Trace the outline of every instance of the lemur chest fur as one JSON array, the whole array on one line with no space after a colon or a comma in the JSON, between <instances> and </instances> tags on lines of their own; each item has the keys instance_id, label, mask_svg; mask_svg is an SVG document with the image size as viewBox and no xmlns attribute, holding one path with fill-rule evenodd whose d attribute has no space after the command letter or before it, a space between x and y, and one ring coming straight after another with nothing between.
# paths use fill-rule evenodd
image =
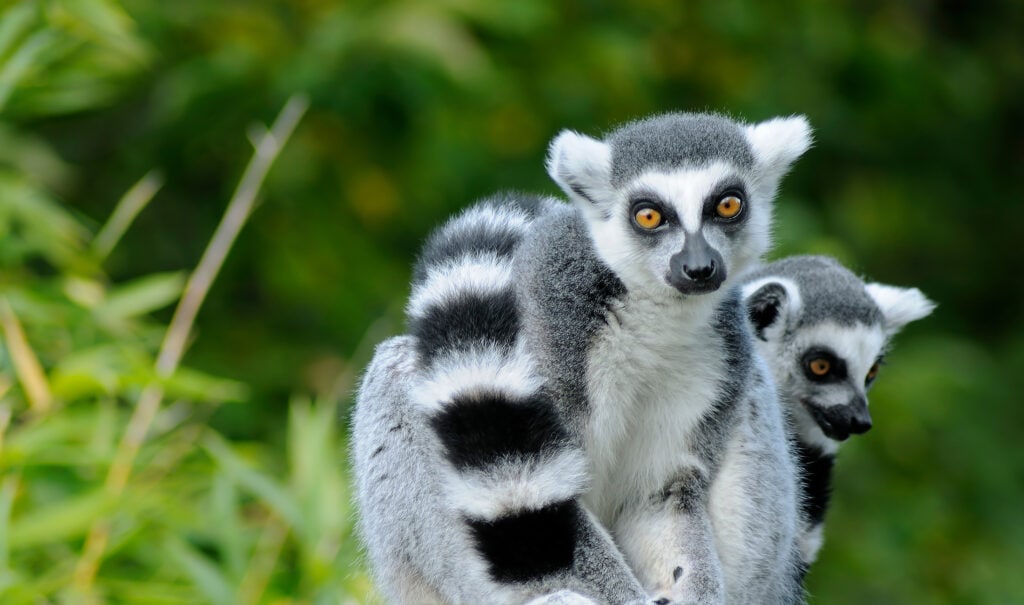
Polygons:
<instances>
[{"instance_id":1,"label":"lemur chest fur","mask_svg":"<svg viewBox=\"0 0 1024 605\"><path fill-rule=\"evenodd\" d=\"M674 473L687 466L701 466L701 462L687 447L698 424L718 397L718 379L725 370L720 338L708 320L714 308L712 300L655 302L627 296L613 305L604 327L596 334L587 357L588 393L590 408L586 437L587 454L592 464L592 485L585 498L587 505L609 527L623 505L648 497L662 489Z\"/></svg>"}]
</instances>

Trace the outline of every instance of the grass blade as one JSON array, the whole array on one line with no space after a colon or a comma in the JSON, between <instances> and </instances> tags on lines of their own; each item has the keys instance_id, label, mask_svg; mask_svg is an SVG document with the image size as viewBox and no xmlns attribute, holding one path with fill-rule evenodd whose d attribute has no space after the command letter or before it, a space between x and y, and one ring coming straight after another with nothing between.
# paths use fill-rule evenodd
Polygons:
<instances>
[{"instance_id":1,"label":"grass blade","mask_svg":"<svg viewBox=\"0 0 1024 605\"><path fill-rule=\"evenodd\" d=\"M190 545L177 537L169 537L164 543L164 549L170 558L186 575L207 601L216 605L234 602L235 590L225 577L221 574L216 565Z\"/></svg>"},{"instance_id":2,"label":"grass blade","mask_svg":"<svg viewBox=\"0 0 1024 605\"><path fill-rule=\"evenodd\" d=\"M130 188L119 201L107 222L101 229L92 242L92 249L97 259L101 261L109 255L138 214L143 210L162 187L164 181L162 176L159 172L151 171Z\"/></svg>"},{"instance_id":3,"label":"grass blade","mask_svg":"<svg viewBox=\"0 0 1024 605\"><path fill-rule=\"evenodd\" d=\"M4 333L5 343L14 362L15 369L28 401L31 412L38 415L44 414L49 411L52 406L52 394L44 372L35 354L29 345L18 319L6 298L2 298L0 302L0 323Z\"/></svg>"}]
</instances>

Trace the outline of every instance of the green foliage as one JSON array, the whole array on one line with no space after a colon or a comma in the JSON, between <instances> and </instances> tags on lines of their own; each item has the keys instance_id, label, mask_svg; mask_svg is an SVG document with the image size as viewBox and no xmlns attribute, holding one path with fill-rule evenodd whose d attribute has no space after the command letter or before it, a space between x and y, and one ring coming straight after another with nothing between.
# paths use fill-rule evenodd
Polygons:
<instances>
[{"instance_id":1,"label":"green foliage","mask_svg":"<svg viewBox=\"0 0 1024 605\"><path fill-rule=\"evenodd\" d=\"M183 270L151 272L115 280L104 271L104 246L97 245L92 224L69 211L55 193L67 187L73 171L42 138L19 129L18 116L51 115L100 107L121 93L111 87L145 67L144 45L121 7L108 1L24 2L5 7L0 30L0 101L8 103L2 136L17 148L5 150L0 168L0 399L0 600L4 603L72 602L181 603L338 602L349 597L363 600L369 589L365 575L353 571L357 557L341 443L336 432L336 400L294 401L287 416L286 461L272 443L229 442L208 425L209 418L224 401L246 402L251 394L245 384L186 367L165 378L154 372L154 355L167 326L153 314L176 303L186 283ZM111 488L109 476L132 409L143 387L159 383L169 404L157 413L122 493ZM89 534L97 525L107 528L108 541L94 578L85 566Z\"/></svg>"},{"instance_id":2,"label":"green foliage","mask_svg":"<svg viewBox=\"0 0 1024 605\"><path fill-rule=\"evenodd\" d=\"M398 329L411 261L427 230L472 199L503 188L555 192L541 168L546 142L562 127L595 133L637 115L677 108L713 108L755 119L805 112L816 129L816 145L785 182L777 208L776 255L827 252L876 280L920 287L940 304L937 313L901 334L871 400L876 429L844 446L821 560L808 578L814 602L1006 603L1024 594L1015 564L1024 559L1023 458L1014 431L1024 424L1019 401L1024 388L1024 283L1013 274L1023 263L1020 116L1024 102L1024 6L1018 0L962 8L961 3L754 2L749 0L605 2L178 0L10 0L0 3L0 563L0 602L332 602L366 599L368 586L353 539L344 461L345 417L353 382L375 342ZM238 242L200 315L183 369L159 379L153 361L173 307L252 151L243 138L253 120L265 120L296 90L309 94L311 109L267 180L261 203ZM140 391L156 381L166 394L122 496L112 498L103 486ZM75 581L86 536L97 520L109 522L109 542L93 582ZM284 406L292 393L316 393L315 404L299 398Z\"/></svg>"}]
</instances>

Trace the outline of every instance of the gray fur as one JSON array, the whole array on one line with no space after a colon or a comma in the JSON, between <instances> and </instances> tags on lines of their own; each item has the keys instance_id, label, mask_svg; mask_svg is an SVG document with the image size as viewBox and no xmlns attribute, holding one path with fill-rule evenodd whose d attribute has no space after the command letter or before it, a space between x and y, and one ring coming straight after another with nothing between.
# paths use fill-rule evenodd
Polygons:
<instances>
[{"instance_id":1,"label":"gray fur","mask_svg":"<svg viewBox=\"0 0 1024 605\"><path fill-rule=\"evenodd\" d=\"M587 387L587 352L594 337L607 323L606 313L614 313L612 302L626 294L626 288L610 269L599 260L578 210L565 204L551 203L544 218L545 228L537 230L522 246L519 281L529 339L538 345L535 352L541 365L549 369L547 388L555 394L554 399L576 435L583 434L589 410Z\"/></svg>"},{"instance_id":2,"label":"gray fur","mask_svg":"<svg viewBox=\"0 0 1024 605\"><path fill-rule=\"evenodd\" d=\"M749 273L746 282L773 275L789 278L798 284L803 299L814 302L802 310L795 328L804 328L826 321L832 321L844 326L880 324L883 320L881 311L865 290L863 281L831 257L807 255L790 257L767 264Z\"/></svg>"},{"instance_id":3,"label":"gray fur","mask_svg":"<svg viewBox=\"0 0 1024 605\"><path fill-rule=\"evenodd\" d=\"M613 186L619 187L648 170L669 171L686 166L700 167L716 160L726 161L747 170L754 164L754 155L740 127L733 120L714 114L668 113L631 122L616 129L606 139L612 150L612 166L611 181Z\"/></svg>"}]
</instances>

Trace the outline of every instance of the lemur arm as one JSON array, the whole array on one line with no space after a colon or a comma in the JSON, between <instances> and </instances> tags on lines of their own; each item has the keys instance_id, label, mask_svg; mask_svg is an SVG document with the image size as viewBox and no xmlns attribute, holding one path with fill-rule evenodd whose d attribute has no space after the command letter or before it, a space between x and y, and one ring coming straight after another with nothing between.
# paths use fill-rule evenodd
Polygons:
<instances>
[{"instance_id":1,"label":"lemur arm","mask_svg":"<svg viewBox=\"0 0 1024 605\"><path fill-rule=\"evenodd\" d=\"M646 589L662 602L694 603L703 605L720 604L724 601L724 581L721 567L715 547L713 531L708 513L708 479L703 471L694 466L680 469L663 489L637 502L622 514L616 528L616 535L623 537L621 546L635 572Z\"/></svg>"}]
</instances>

